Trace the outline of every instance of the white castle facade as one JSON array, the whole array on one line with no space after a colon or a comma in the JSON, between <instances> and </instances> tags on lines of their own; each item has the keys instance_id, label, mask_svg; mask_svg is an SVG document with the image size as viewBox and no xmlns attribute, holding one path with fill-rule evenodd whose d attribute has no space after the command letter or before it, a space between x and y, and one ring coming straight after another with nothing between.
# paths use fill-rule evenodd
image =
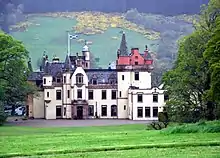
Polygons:
<instances>
[{"instance_id":1,"label":"white castle facade","mask_svg":"<svg viewBox=\"0 0 220 158\"><path fill-rule=\"evenodd\" d=\"M29 117L51 119L93 119L97 118L104 119L120 119L143 120L158 120L158 112L162 112L165 104L164 97L164 90L151 86L151 76L153 60L152 60L149 52L147 48L143 54L139 53L139 49L133 48L129 54L121 54L120 49L117 53L116 65L115 69L110 68L106 69L92 69L90 61L90 52L88 46L83 47L82 55L77 54L76 56L67 55L65 62L61 62L55 57L52 62L48 62L48 57L44 55L43 62L43 66L40 72L34 72L29 76L29 81L42 88L37 97L29 96L27 101Z\"/></svg>"}]
</instances>

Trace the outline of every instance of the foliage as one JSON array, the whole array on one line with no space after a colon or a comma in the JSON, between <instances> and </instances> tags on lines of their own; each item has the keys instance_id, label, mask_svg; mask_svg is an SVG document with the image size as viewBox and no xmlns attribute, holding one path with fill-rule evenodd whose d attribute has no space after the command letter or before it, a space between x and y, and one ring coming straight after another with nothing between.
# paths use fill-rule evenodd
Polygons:
<instances>
[{"instance_id":1,"label":"foliage","mask_svg":"<svg viewBox=\"0 0 220 158\"><path fill-rule=\"evenodd\" d=\"M173 69L164 74L163 79L165 87L168 91L170 100L166 104L170 120L172 121L185 122L195 122L201 119L206 119L211 120L219 118L220 114L218 105L216 105L218 97L220 93L219 88L220 83L219 76L219 66L216 61L213 65L211 58L218 62L220 61L217 54L219 54L219 50L218 46L220 41L219 30L219 26L217 21L214 25L209 19L212 12L216 10L216 6L215 0L211 0L208 6L204 7L201 13L200 19L196 25L196 30L192 34L187 36L180 40L179 45L178 56ZM219 9L220 5L216 5ZM216 98L215 100L212 98Z\"/></svg>"},{"instance_id":2,"label":"foliage","mask_svg":"<svg viewBox=\"0 0 220 158\"><path fill-rule=\"evenodd\" d=\"M220 133L220 121L215 121L211 122L200 122L193 124L186 124L179 126L170 127L164 130L163 132L171 134L182 133Z\"/></svg>"},{"instance_id":3,"label":"foliage","mask_svg":"<svg viewBox=\"0 0 220 158\"><path fill-rule=\"evenodd\" d=\"M12 113L13 113L15 109L15 105L17 102L21 102L26 100L27 94L31 94L35 93L36 88L32 85L28 83L27 84L27 79L29 72L26 62L26 61L28 57L28 53L27 51L21 42L14 39L10 36L6 34L2 33L0 33L0 42L1 44L0 51L0 101L4 104L6 104L12 106Z\"/></svg>"}]
</instances>

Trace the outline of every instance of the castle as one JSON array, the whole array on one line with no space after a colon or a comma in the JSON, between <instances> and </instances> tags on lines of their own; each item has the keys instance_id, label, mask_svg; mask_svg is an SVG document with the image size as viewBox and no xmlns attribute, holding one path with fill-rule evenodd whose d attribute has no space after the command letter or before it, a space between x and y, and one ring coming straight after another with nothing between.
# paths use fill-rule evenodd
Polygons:
<instances>
[{"instance_id":1,"label":"castle","mask_svg":"<svg viewBox=\"0 0 220 158\"><path fill-rule=\"evenodd\" d=\"M132 48L130 53L127 52L125 41L125 34L123 34L120 48L117 52L116 67L115 69L110 68L106 69L95 69L91 68L91 56L89 48L87 45L84 46L81 55L77 53L76 56L67 55L65 61L60 63L59 58L54 58L52 62L48 62L48 57L44 54L41 71L32 73L27 80L42 88L37 97L30 95L27 100L28 114L29 117L51 119L87 119L92 118L119 119L144 120L158 120L158 112L163 111L163 106L165 105L164 96L164 90L158 87L151 87L151 73L153 69L153 60L147 47L144 53L140 53L138 48Z\"/></svg>"}]
</instances>

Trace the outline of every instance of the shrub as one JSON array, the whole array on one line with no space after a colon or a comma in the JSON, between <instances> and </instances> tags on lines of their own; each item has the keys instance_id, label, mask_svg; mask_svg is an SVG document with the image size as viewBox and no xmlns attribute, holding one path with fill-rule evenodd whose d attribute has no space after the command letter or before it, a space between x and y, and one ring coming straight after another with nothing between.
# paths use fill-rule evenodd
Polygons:
<instances>
[{"instance_id":1,"label":"shrub","mask_svg":"<svg viewBox=\"0 0 220 158\"><path fill-rule=\"evenodd\" d=\"M186 124L178 126L170 127L164 130L165 133L173 134L178 133L219 133L220 131L220 121L205 122L203 121L201 122L200 122L192 124Z\"/></svg>"},{"instance_id":2,"label":"shrub","mask_svg":"<svg viewBox=\"0 0 220 158\"><path fill-rule=\"evenodd\" d=\"M0 104L0 126L3 125L7 118L7 116L4 111L4 109L1 103Z\"/></svg>"}]
</instances>

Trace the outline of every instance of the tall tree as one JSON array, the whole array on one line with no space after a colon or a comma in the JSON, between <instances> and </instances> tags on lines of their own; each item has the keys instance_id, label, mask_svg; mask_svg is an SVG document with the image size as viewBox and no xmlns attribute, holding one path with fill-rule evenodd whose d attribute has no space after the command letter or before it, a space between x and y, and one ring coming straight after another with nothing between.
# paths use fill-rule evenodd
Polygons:
<instances>
[{"instance_id":1,"label":"tall tree","mask_svg":"<svg viewBox=\"0 0 220 158\"><path fill-rule=\"evenodd\" d=\"M167 104L167 108L172 120L185 121L183 122L197 121L202 118L211 120L217 118L220 114L216 114L217 107L216 105L217 99L213 100L220 94L219 88L220 84L219 75L220 71L219 62L219 43L220 37L219 26L218 22L213 22L213 18L210 18L213 12L216 12L216 10L220 9L220 0L211 0L208 6L203 7L200 18L199 22L195 25L196 30L190 35L182 39L179 44L178 57L172 70L164 74L163 79L166 88L170 96L170 100ZM214 21L216 20L214 17Z\"/></svg>"},{"instance_id":2,"label":"tall tree","mask_svg":"<svg viewBox=\"0 0 220 158\"><path fill-rule=\"evenodd\" d=\"M0 49L0 91L4 92L0 94L0 102L13 106L12 110L14 113L15 105L18 102L25 101L27 94L34 93L36 89L32 85L28 84L27 79L27 77L29 73L28 67L26 62L28 58L28 53L24 46L21 42L16 40L12 37L2 32L0 32L0 44L1 42Z\"/></svg>"}]
</instances>

